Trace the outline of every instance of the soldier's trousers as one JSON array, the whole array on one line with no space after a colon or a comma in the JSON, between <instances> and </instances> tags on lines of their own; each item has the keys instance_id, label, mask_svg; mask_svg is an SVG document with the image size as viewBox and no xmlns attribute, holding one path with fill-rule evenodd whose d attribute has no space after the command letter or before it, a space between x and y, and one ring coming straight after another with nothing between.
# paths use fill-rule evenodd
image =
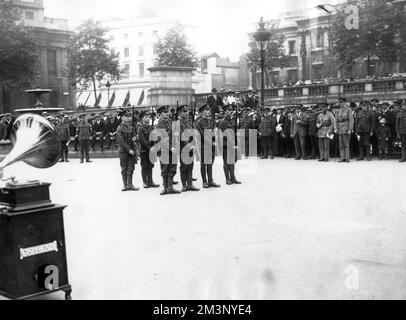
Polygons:
<instances>
[{"instance_id":1,"label":"soldier's trousers","mask_svg":"<svg viewBox=\"0 0 406 320\"><path fill-rule=\"evenodd\" d=\"M306 149L306 137L304 136L299 136L297 133L293 138L295 147L296 157L300 157L301 156L304 158L306 158L306 153L305 155Z\"/></svg>"},{"instance_id":2,"label":"soldier's trousers","mask_svg":"<svg viewBox=\"0 0 406 320\"><path fill-rule=\"evenodd\" d=\"M350 135L348 134L339 134L339 141L340 159L343 160L350 160Z\"/></svg>"},{"instance_id":3,"label":"soldier's trousers","mask_svg":"<svg viewBox=\"0 0 406 320\"><path fill-rule=\"evenodd\" d=\"M185 164L181 159L180 162L180 169L181 181L183 186L190 186L192 183L192 178L194 166L194 165L193 161L191 164Z\"/></svg>"},{"instance_id":4,"label":"soldier's trousers","mask_svg":"<svg viewBox=\"0 0 406 320\"><path fill-rule=\"evenodd\" d=\"M319 143L320 159L326 159L328 160L330 156L330 139L327 137L323 138L319 138Z\"/></svg>"},{"instance_id":5,"label":"soldier's trousers","mask_svg":"<svg viewBox=\"0 0 406 320\"><path fill-rule=\"evenodd\" d=\"M262 142L263 152L263 156L266 157L269 155L273 156L272 155L272 137L270 136L262 136L261 138Z\"/></svg>"},{"instance_id":6,"label":"soldier's trousers","mask_svg":"<svg viewBox=\"0 0 406 320\"><path fill-rule=\"evenodd\" d=\"M120 152L119 155L120 162L121 172L123 183L125 187L129 187L132 186L132 181L134 169L135 169L136 157L129 154L130 153L124 152Z\"/></svg>"},{"instance_id":7,"label":"soldier's trousers","mask_svg":"<svg viewBox=\"0 0 406 320\"><path fill-rule=\"evenodd\" d=\"M236 180L235 173L235 168L236 160L235 163L229 163L228 158L228 150L227 148L223 148L223 168L225 175L226 181L234 181Z\"/></svg>"},{"instance_id":8,"label":"soldier's trousers","mask_svg":"<svg viewBox=\"0 0 406 320\"><path fill-rule=\"evenodd\" d=\"M149 152L142 152L140 153L141 165L141 171L143 182L144 184L149 185L153 183L152 174L152 169L154 168L154 164L150 162L149 156Z\"/></svg>"},{"instance_id":9,"label":"soldier's trousers","mask_svg":"<svg viewBox=\"0 0 406 320\"><path fill-rule=\"evenodd\" d=\"M315 139L317 139L315 135L309 135L308 138L309 136L310 149L310 153L312 158L316 157L317 140Z\"/></svg>"},{"instance_id":10,"label":"soldier's trousers","mask_svg":"<svg viewBox=\"0 0 406 320\"><path fill-rule=\"evenodd\" d=\"M172 151L169 151L169 159L168 163L163 163L161 159L161 163L160 161L161 169L161 175L164 179L165 180L167 178L172 178L176 175L177 169L177 162L172 159L173 155Z\"/></svg>"},{"instance_id":11,"label":"soldier's trousers","mask_svg":"<svg viewBox=\"0 0 406 320\"><path fill-rule=\"evenodd\" d=\"M67 145L68 141L62 141L60 142L61 150L61 160L68 160L68 151L69 153L68 147Z\"/></svg>"},{"instance_id":12,"label":"soldier's trousers","mask_svg":"<svg viewBox=\"0 0 406 320\"><path fill-rule=\"evenodd\" d=\"M79 140L80 152L80 159L83 163L84 157L86 157L86 161L88 161L90 160L89 149L90 140L86 139L87 140Z\"/></svg>"},{"instance_id":13,"label":"soldier's trousers","mask_svg":"<svg viewBox=\"0 0 406 320\"><path fill-rule=\"evenodd\" d=\"M212 150L212 160L211 164L205 164L204 159L204 151L202 148L200 153L201 155L201 174L203 183L212 183L213 181L213 165L215 158L215 149Z\"/></svg>"}]
</instances>

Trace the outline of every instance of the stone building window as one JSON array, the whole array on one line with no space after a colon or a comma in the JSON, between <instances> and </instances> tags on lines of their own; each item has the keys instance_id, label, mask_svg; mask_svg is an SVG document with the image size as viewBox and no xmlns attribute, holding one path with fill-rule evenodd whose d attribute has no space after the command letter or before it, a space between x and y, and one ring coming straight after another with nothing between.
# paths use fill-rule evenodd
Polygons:
<instances>
[{"instance_id":1,"label":"stone building window","mask_svg":"<svg viewBox=\"0 0 406 320\"><path fill-rule=\"evenodd\" d=\"M321 48L324 47L324 34L323 30L319 30L317 33L317 48Z\"/></svg>"},{"instance_id":2,"label":"stone building window","mask_svg":"<svg viewBox=\"0 0 406 320\"><path fill-rule=\"evenodd\" d=\"M145 70L144 63L139 63L139 77L144 77L144 72Z\"/></svg>"},{"instance_id":3,"label":"stone building window","mask_svg":"<svg viewBox=\"0 0 406 320\"><path fill-rule=\"evenodd\" d=\"M130 56L130 52L129 48L125 48L124 51L124 57L127 58Z\"/></svg>"},{"instance_id":4,"label":"stone building window","mask_svg":"<svg viewBox=\"0 0 406 320\"><path fill-rule=\"evenodd\" d=\"M139 56L143 56L144 54L144 48L141 46L139 46L138 49Z\"/></svg>"},{"instance_id":5,"label":"stone building window","mask_svg":"<svg viewBox=\"0 0 406 320\"><path fill-rule=\"evenodd\" d=\"M296 41L292 40L293 41L289 41L289 55L295 54L295 47Z\"/></svg>"},{"instance_id":6,"label":"stone building window","mask_svg":"<svg viewBox=\"0 0 406 320\"><path fill-rule=\"evenodd\" d=\"M130 75L130 64L125 64L124 69L124 77L125 79L129 79Z\"/></svg>"},{"instance_id":7,"label":"stone building window","mask_svg":"<svg viewBox=\"0 0 406 320\"><path fill-rule=\"evenodd\" d=\"M51 76L56 76L57 74L57 54L56 50L50 49L48 49L47 52L47 65L48 75Z\"/></svg>"}]
</instances>

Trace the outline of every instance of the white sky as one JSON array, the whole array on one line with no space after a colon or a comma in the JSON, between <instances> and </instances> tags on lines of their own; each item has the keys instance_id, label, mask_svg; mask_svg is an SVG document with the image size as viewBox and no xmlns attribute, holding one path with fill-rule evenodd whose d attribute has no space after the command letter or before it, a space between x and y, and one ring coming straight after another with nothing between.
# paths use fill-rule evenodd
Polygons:
<instances>
[{"instance_id":1,"label":"white sky","mask_svg":"<svg viewBox=\"0 0 406 320\"><path fill-rule=\"evenodd\" d=\"M124 0L45 0L45 14L51 17L68 19L71 27L76 27L82 20L93 18L97 20L112 17L126 17L136 13L137 8L143 6L153 9L158 16L171 18L197 27L197 39L190 41L196 44L196 50L198 54L216 52L222 57L229 56L233 61L248 50L247 39L247 33L256 29L256 23L262 15L266 18L271 18L282 12L313 7L319 4L334 3L338 0L236 0Z\"/></svg>"}]
</instances>

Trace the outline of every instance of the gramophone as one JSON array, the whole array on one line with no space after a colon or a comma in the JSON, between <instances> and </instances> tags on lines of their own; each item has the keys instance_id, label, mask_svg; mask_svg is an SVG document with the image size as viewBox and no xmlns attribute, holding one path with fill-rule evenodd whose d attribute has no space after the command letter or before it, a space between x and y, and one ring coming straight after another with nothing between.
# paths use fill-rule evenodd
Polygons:
<instances>
[{"instance_id":1,"label":"gramophone","mask_svg":"<svg viewBox=\"0 0 406 320\"><path fill-rule=\"evenodd\" d=\"M0 177L2 181L9 181L0 190L0 295L13 299L27 299L61 290L65 292L65 299L71 299L71 287L68 282L63 213L65 206L51 203L49 192L50 183L43 183L39 181L15 181L15 179L3 179L4 169L12 164L21 161L36 168L49 168L58 162L60 155L60 143L58 137L51 124L41 116L34 114L23 114L14 122L11 136L12 150L0 164Z\"/></svg>"}]
</instances>

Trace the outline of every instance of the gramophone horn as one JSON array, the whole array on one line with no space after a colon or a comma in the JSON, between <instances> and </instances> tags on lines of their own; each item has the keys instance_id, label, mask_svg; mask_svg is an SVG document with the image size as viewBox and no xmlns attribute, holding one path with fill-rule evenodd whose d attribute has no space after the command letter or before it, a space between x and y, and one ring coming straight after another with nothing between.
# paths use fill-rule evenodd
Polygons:
<instances>
[{"instance_id":1,"label":"gramophone horn","mask_svg":"<svg viewBox=\"0 0 406 320\"><path fill-rule=\"evenodd\" d=\"M13 125L11 136L11 142L13 146L12 150L0 164L0 170L16 162L22 161L36 168L47 168L51 167L59 160L60 154L60 142L57 135L50 122L38 115L34 114L24 114L17 118Z\"/></svg>"}]
</instances>

